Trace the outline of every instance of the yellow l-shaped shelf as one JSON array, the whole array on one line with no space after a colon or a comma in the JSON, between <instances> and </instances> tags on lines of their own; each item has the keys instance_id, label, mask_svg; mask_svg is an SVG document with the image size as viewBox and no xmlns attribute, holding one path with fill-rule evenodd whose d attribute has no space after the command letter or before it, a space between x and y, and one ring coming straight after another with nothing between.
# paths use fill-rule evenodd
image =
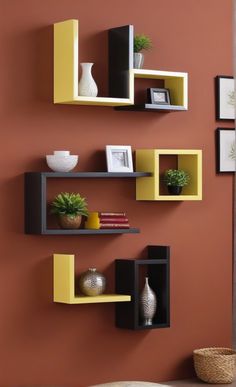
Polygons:
<instances>
[{"instance_id":1,"label":"yellow l-shaped shelf","mask_svg":"<svg viewBox=\"0 0 236 387\"><path fill-rule=\"evenodd\" d=\"M131 301L131 295L115 294L104 294L97 296L93 297L85 296L81 296L75 295L75 274L74 255L64 254L54 254L53 259L53 298L54 302L69 304L78 304L101 303L122 302L126 302Z\"/></svg>"},{"instance_id":2,"label":"yellow l-shaped shelf","mask_svg":"<svg viewBox=\"0 0 236 387\"><path fill-rule=\"evenodd\" d=\"M102 97L87 97L78 95L79 51L79 21L73 19L60 22L54 24L54 103L58 104L68 104L91 105L121 107L127 108L134 106L134 88L135 78L146 78L164 80L164 87L169 89L171 97L171 105L167 108L170 110L187 110L188 106L188 74L183 72L176 72L153 70L142 70L133 69L133 26L127 26L126 45L128 44L129 48L122 52L122 40L116 48L116 41L112 46L113 53L115 52L116 57L112 63L116 66L116 60L122 57L126 64L126 69L122 67L112 73L112 81L109 82L117 95L124 93L128 98ZM159 107L156 105L151 105L154 107ZM122 92L119 88L122 87Z\"/></svg>"},{"instance_id":3,"label":"yellow l-shaped shelf","mask_svg":"<svg viewBox=\"0 0 236 387\"><path fill-rule=\"evenodd\" d=\"M202 150L174 149L140 149L136 151L136 171L144 171L152 173L153 176L136 179L136 200L170 201L198 200L202 200ZM160 168L161 160L162 156L176 156L177 160L177 168L185 170L190 176L190 182L188 186L183 187L182 194L178 195L170 195L161 193L162 180Z\"/></svg>"}]
</instances>

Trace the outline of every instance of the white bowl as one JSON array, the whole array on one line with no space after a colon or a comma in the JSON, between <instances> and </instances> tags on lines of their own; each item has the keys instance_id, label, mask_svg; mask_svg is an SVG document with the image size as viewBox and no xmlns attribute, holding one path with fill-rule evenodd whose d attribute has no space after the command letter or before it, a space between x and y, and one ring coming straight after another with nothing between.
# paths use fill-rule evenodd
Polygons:
<instances>
[{"instance_id":1,"label":"white bowl","mask_svg":"<svg viewBox=\"0 0 236 387\"><path fill-rule=\"evenodd\" d=\"M54 171L55 172L68 172L74 169L78 162L79 156L75 155L64 156L54 155L47 155L46 158L47 163L48 167Z\"/></svg>"}]
</instances>

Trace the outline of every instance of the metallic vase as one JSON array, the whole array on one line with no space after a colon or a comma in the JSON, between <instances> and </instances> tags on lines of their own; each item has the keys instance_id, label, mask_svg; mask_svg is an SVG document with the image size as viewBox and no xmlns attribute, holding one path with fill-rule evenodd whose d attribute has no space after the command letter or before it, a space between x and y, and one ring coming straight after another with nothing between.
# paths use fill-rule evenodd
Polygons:
<instances>
[{"instance_id":1,"label":"metallic vase","mask_svg":"<svg viewBox=\"0 0 236 387\"><path fill-rule=\"evenodd\" d=\"M143 68L144 60L144 54L139 52L140 53L134 53L133 61L134 63L133 67L136 69L141 69Z\"/></svg>"},{"instance_id":2,"label":"metallic vase","mask_svg":"<svg viewBox=\"0 0 236 387\"><path fill-rule=\"evenodd\" d=\"M152 325L152 320L155 314L156 310L156 304L157 304L156 300L156 296L154 292L150 287L148 281L148 277L146 277L145 280L145 285L140 295L140 314L143 321L143 325Z\"/></svg>"},{"instance_id":3,"label":"metallic vase","mask_svg":"<svg viewBox=\"0 0 236 387\"><path fill-rule=\"evenodd\" d=\"M96 296L101 294L105 291L106 281L105 276L101 273L97 272L97 268L89 268L86 272L82 273L79 279L79 288L82 294L86 295L87 296Z\"/></svg>"}]
</instances>

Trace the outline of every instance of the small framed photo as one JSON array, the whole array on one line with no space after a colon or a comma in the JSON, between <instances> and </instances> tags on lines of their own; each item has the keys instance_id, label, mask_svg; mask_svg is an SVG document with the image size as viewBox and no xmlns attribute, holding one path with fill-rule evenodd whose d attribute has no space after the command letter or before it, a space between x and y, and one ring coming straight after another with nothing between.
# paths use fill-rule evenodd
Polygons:
<instances>
[{"instance_id":1,"label":"small framed photo","mask_svg":"<svg viewBox=\"0 0 236 387\"><path fill-rule=\"evenodd\" d=\"M151 88L147 89L148 102L152 104L170 105L170 94L169 89L163 88Z\"/></svg>"},{"instance_id":2,"label":"small framed photo","mask_svg":"<svg viewBox=\"0 0 236 387\"><path fill-rule=\"evenodd\" d=\"M235 129L233 128L219 128L217 129L216 130L216 134L217 156L217 171L218 173L227 172L235 172L236 170L235 165L236 167L236 159L235 136Z\"/></svg>"},{"instance_id":3,"label":"small framed photo","mask_svg":"<svg viewBox=\"0 0 236 387\"><path fill-rule=\"evenodd\" d=\"M108 172L133 172L133 168L132 153L131 146L117 145L107 145L106 148L106 154L107 166Z\"/></svg>"},{"instance_id":4,"label":"small framed photo","mask_svg":"<svg viewBox=\"0 0 236 387\"><path fill-rule=\"evenodd\" d=\"M221 75L216 77L216 119L219 120L234 120L235 118L235 85L234 78L231 76L223 76Z\"/></svg>"}]
</instances>

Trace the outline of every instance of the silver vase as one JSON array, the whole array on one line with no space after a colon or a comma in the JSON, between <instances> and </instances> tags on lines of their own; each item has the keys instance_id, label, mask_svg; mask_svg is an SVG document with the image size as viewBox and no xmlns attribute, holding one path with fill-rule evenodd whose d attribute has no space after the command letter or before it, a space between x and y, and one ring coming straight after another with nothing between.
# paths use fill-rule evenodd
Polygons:
<instances>
[{"instance_id":1,"label":"silver vase","mask_svg":"<svg viewBox=\"0 0 236 387\"><path fill-rule=\"evenodd\" d=\"M79 288L81 293L87 296L96 296L101 294L105 291L106 281L105 277L102 273L98 272L96 268L89 268L86 272L82 273L79 279Z\"/></svg>"},{"instance_id":2,"label":"silver vase","mask_svg":"<svg viewBox=\"0 0 236 387\"><path fill-rule=\"evenodd\" d=\"M141 53L134 53L134 68L137 69L141 69L143 68L144 60L144 55Z\"/></svg>"},{"instance_id":3,"label":"silver vase","mask_svg":"<svg viewBox=\"0 0 236 387\"><path fill-rule=\"evenodd\" d=\"M98 89L92 75L92 69L93 63L81 63L82 73L79 83L78 90L79 97L80 96L96 97L98 93Z\"/></svg>"},{"instance_id":4,"label":"silver vase","mask_svg":"<svg viewBox=\"0 0 236 387\"><path fill-rule=\"evenodd\" d=\"M152 320L155 314L156 310L156 304L157 304L156 300L156 296L154 292L150 287L148 281L148 277L145 277L145 285L140 295L140 314L143 321L143 325L152 325Z\"/></svg>"}]
</instances>

